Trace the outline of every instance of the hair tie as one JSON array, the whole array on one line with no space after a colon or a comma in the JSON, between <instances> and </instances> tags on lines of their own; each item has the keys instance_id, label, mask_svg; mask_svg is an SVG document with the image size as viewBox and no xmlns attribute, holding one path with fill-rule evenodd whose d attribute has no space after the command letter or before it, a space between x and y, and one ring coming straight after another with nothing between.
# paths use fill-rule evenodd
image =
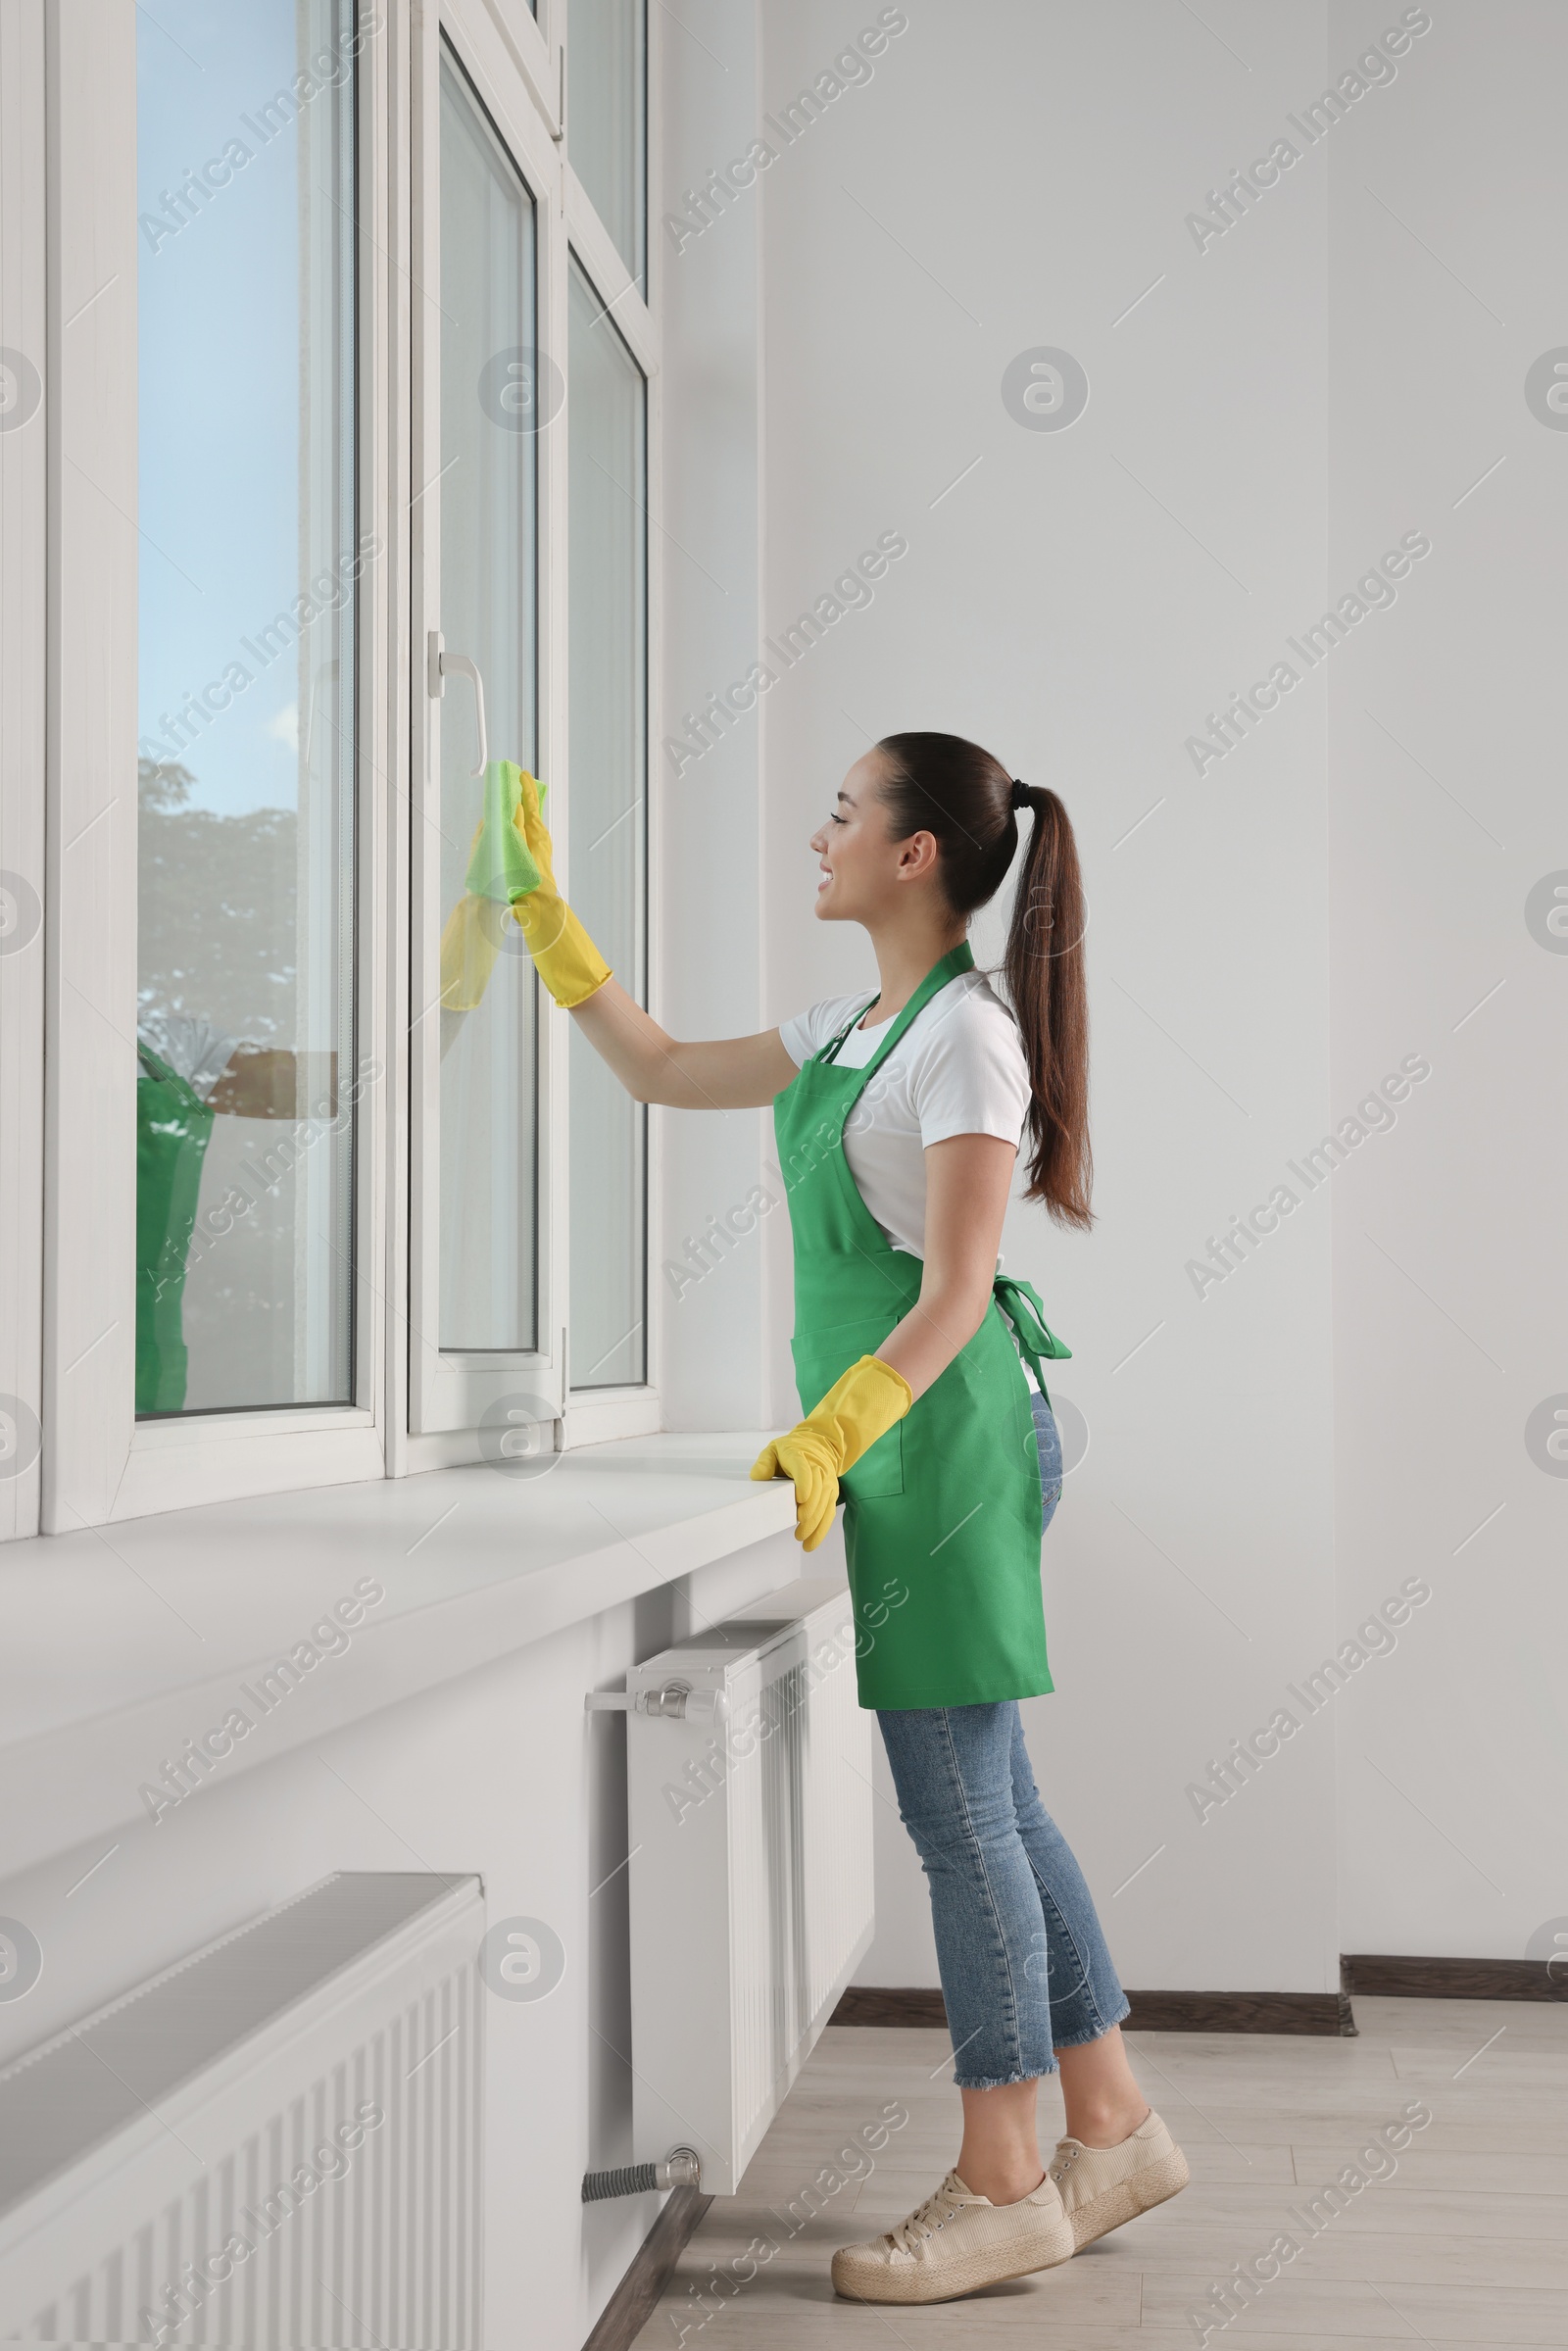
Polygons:
<instances>
[{"instance_id":1,"label":"hair tie","mask_svg":"<svg viewBox=\"0 0 1568 2351\"><path fill-rule=\"evenodd\" d=\"M1010 791L1009 806L1014 810L1034 807L1033 788L1020 780L1013 780Z\"/></svg>"}]
</instances>

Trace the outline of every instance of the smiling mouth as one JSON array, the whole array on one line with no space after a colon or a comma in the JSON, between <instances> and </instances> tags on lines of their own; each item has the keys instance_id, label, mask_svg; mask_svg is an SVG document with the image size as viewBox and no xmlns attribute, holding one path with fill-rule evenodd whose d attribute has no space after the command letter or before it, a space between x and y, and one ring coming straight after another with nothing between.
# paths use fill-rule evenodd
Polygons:
<instances>
[{"instance_id":1,"label":"smiling mouth","mask_svg":"<svg viewBox=\"0 0 1568 2351\"><path fill-rule=\"evenodd\" d=\"M834 877L831 868L824 866L820 869L817 887L819 892L827 887Z\"/></svg>"}]
</instances>

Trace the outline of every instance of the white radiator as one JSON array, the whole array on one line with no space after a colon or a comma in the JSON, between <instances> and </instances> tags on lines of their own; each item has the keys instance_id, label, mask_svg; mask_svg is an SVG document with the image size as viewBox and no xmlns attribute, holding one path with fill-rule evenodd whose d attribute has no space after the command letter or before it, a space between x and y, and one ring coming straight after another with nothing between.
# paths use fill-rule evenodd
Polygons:
<instances>
[{"instance_id":1,"label":"white radiator","mask_svg":"<svg viewBox=\"0 0 1568 2351\"><path fill-rule=\"evenodd\" d=\"M850 1593L818 1580L793 1585L645 1661L627 1676L634 2154L639 2162L659 2161L682 2144L699 2153L704 2192L731 2194L870 1941L873 1930L871 1719L858 1704ZM693 1693L684 1719L637 1710L650 1694L683 1682Z\"/></svg>"},{"instance_id":2,"label":"white radiator","mask_svg":"<svg viewBox=\"0 0 1568 2351\"><path fill-rule=\"evenodd\" d=\"M475 1964L485 1921L477 1878L341 1873L200 1950L0 2071L0 2338L8 2341L376 2347L391 2351L475 2351L480 2342L480 2219L483 1995Z\"/></svg>"}]
</instances>

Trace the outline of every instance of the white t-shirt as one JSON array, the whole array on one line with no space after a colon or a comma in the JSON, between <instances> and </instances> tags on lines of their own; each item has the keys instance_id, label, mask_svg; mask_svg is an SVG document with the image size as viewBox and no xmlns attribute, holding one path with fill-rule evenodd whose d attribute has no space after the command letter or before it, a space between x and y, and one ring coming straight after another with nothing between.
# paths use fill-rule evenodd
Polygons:
<instances>
[{"instance_id":1,"label":"white t-shirt","mask_svg":"<svg viewBox=\"0 0 1568 2351\"><path fill-rule=\"evenodd\" d=\"M848 1165L868 1210L893 1248L923 1257L926 1195L925 1148L955 1135L980 1133L1019 1144L1030 1102L1030 1081L1023 1048L1013 1016L981 972L959 973L927 1003L861 1092L845 1129L844 1146ZM780 1025L781 1040L798 1066L826 1046L850 1018L865 1010L877 992L823 1001ZM868 1029L853 1027L836 1057L835 1066L862 1068L879 1049L890 1025L885 1021Z\"/></svg>"}]
</instances>

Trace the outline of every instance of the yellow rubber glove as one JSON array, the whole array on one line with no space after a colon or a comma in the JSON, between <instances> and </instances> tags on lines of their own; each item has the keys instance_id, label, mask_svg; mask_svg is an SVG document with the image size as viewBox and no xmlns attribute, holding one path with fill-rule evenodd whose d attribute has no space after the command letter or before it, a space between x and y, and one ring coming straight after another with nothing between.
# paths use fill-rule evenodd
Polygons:
<instances>
[{"instance_id":1,"label":"yellow rubber glove","mask_svg":"<svg viewBox=\"0 0 1568 2351\"><path fill-rule=\"evenodd\" d=\"M508 908L487 898L469 894L459 901L444 929L440 946L440 1003L443 1010L468 1011L477 1007L485 992L499 949L501 926L512 919Z\"/></svg>"},{"instance_id":2,"label":"yellow rubber glove","mask_svg":"<svg viewBox=\"0 0 1568 2351\"><path fill-rule=\"evenodd\" d=\"M876 1356L864 1355L845 1372L803 1422L765 1446L749 1474L757 1481L787 1477L794 1481L797 1505L797 1536L806 1551L816 1549L830 1529L842 1475L890 1428L911 1408L913 1393L902 1374Z\"/></svg>"},{"instance_id":3,"label":"yellow rubber glove","mask_svg":"<svg viewBox=\"0 0 1568 2351\"><path fill-rule=\"evenodd\" d=\"M553 845L540 811L539 789L532 775L520 772L520 799L515 821L541 877L539 886L513 900L512 912L523 934L544 984L558 1004L569 1009L593 995L612 975L610 967L556 885L553 869Z\"/></svg>"}]
</instances>

